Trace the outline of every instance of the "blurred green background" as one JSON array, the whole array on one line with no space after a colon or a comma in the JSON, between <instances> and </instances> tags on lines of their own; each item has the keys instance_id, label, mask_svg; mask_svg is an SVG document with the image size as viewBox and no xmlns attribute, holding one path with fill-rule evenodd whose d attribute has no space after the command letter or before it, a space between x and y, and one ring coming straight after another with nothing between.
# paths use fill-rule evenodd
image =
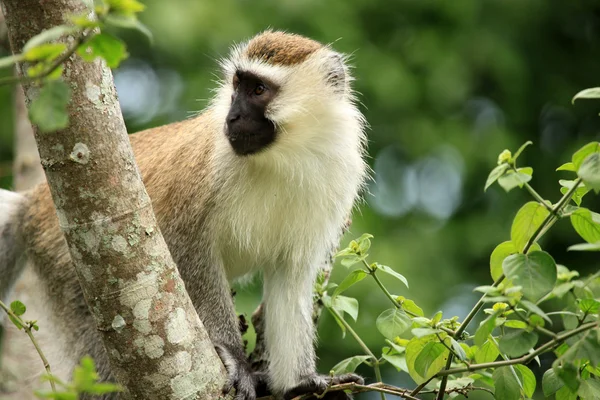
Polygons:
<instances>
[{"instance_id":1,"label":"blurred green background","mask_svg":"<svg viewBox=\"0 0 600 400\"><path fill-rule=\"evenodd\" d=\"M483 193L484 182L503 148L515 149L528 139L534 142L520 159L520 165L534 167L533 185L543 197L556 201L560 195L557 179L569 179L568 173L554 171L579 147L600 137L600 102L589 101L570 102L576 91L600 84L600 4L595 1L511 0L404 1L346 0L322 1L314 0L246 1L146 0L147 9L140 17L155 35L153 46L138 32L118 32L128 42L130 57L114 74L129 132L186 118L206 106L214 83L218 57L226 55L230 43L246 39L266 28L280 29L308 36L351 54L362 109L369 122L369 161L374 170L374 180L353 218L354 222L345 242L367 231L375 235L371 259L392 267L409 278L410 290L395 281L386 281L393 293L415 300L429 316L441 309L446 317L465 316L477 299L472 287L490 283L488 258L495 245L509 238L510 224L518 208L530 197L517 189L507 195L498 185ZM568 245L581 242L567 222L563 220L544 237L541 244L559 263L586 273L599 269L598 253L566 253ZM356 329L377 354L384 341L373 324L379 313L390 306L374 284L367 279L346 293L360 299L360 314ZM362 353L350 336L344 338L330 316L324 314L319 327L320 370L327 371L342 358ZM0 88L0 186L11 187L11 174L13 118L11 88ZM237 308L249 315L259 302L260 285L257 281L238 287ZM407 375L385 368L385 381L399 385L412 385ZM600 210L598 198L588 195L583 205ZM337 265L332 280L339 282L347 272ZM361 399L380 398L366 393ZM368 368L359 372L373 376Z\"/></svg>"}]
</instances>

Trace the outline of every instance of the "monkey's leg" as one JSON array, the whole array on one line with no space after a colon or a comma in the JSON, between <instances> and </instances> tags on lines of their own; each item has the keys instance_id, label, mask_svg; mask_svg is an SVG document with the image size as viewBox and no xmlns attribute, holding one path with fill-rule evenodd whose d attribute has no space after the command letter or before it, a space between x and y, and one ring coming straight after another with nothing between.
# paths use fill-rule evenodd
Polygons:
<instances>
[{"instance_id":1,"label":"monkey's leg","mask_svg":"<svg viewBox=\"0 0 600 400\"><path fill-rule=\"evenodd\" d=\"M301 394L312 393L321 393L331 384L351 382L365 382L360 376L353 374L348 374L331 379L331 377L317 374L315 364L313 310L313 289L318 268L293 269L284 267L277 270L265 271L265 297L266 327L265 331L267 352L269 359L268 371L272 390L277 395L286 399L290 399ZM328 393L324 398L329 400L338 399L342 400L352 398L342 392Z\"/></svg>"},{"instance_id":2,"label":"monkey's leg","mask_svg":"<svg viewBox=\"0 0 600 400\"><path fill-rule=\"evenodd\" d=\"M223 390L228 393L232 388L236 389L236 400L252 400L256 399L255 386L255 379L245 353L239 327L239 323L235 311L228 281L221 263L217 261L210 262L199 260L192 269L187 263L179 263L179 269L186 284L186 287L200 318L204 325L215 348L227 370L229 378Z\"/></svg>"}]
</instances>

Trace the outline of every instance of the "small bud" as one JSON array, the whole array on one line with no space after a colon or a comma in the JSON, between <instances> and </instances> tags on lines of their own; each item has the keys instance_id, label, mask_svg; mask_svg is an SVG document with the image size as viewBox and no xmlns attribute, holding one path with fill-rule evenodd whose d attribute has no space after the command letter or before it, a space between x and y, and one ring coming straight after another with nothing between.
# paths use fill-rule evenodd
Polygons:
<instances>
[{"instance_id":1,"label":"small bud","mask_svg":"<svg viewBox=\"0 0 600 400\"><path fill-rule=\"evenodd\" d=\"M512 153L507 149L506 149L502 151L498 157L498 165L509 162L510 161L512 157Z\"/></svg>"},{"instance_id":2,"label":"small bud","mask_svg":"<svg viewBox=\"0 0 600 400\"><path fill-rule=\"evenodd\" d=\"M503 311L507 309L508 308L508 304L507 303L499 302L500 303L495 303L493 306L493 310L497 312L499 311Z\"/></svg>"}]
</instances>

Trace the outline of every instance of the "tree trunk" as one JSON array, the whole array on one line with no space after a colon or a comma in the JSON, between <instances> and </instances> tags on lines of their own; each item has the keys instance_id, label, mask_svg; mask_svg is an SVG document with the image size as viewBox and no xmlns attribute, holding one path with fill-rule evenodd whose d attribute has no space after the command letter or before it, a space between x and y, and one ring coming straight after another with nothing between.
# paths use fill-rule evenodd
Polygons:
<instances>
[{"instance_id":1,"label":"tree trunk","mask_svg":"<svg viewBox=\"0 0 600 400\"><path fill-rule=\"evenodd\" d=\"M157 225L149 198L142 183L133 155L117 99L110 70L100 60L87 64L75 55L66 61L63 78L71 88L72 94L68 110L70 124L66 129L51 133L42 133L34 127L36 141L62 229L88 305L103 339L115 378L128 390L125 397L148 399L219 398L225 378L225 371L195 311ZM69 15L90 12L81 0L1 0L13 53L20 53L24 44L41 31L67 22ZM23 86L28 105L40 91L33 83Z\"/></svg>"}]
</instances>

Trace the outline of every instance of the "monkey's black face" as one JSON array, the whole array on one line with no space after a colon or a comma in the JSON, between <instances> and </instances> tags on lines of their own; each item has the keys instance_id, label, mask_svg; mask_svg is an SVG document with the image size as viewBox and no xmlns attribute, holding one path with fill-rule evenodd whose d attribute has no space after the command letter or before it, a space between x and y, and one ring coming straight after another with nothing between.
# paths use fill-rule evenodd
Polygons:
<instances>
[{"instance_id":1,"label":"monkey's black face","mask_svg":"<svg viewBox=\"0 0 600 400\"><path fill-rule=\"evenodd\" d=\"M265 116L266 107L276 94L278 87L274 84L263 79L249 72L237 71L233 79L233 86L232 103L226 119L225 133L234 151L239 155L248 155L256 153L264 149L274 142L276 137L276 131L275 124Z\"/></svg>"}]
</instances>

